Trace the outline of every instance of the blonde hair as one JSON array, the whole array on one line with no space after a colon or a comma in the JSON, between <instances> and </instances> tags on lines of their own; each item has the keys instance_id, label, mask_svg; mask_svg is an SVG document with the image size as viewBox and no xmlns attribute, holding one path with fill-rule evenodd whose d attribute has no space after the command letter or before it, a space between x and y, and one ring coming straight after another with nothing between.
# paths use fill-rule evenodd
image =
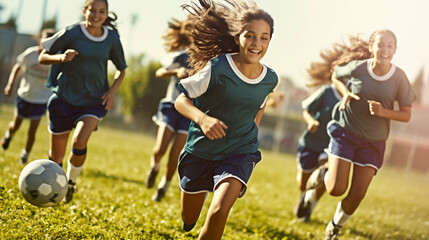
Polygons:
<instances>
[{"instance_id":1,"label":"blonde hair","mask_svg":"<svg viewBox=\"0 0 429 240\"><path fill-rule=\"evenodd\" d=\"M370 36L369 40L365 40L359 35L349 35L349 43L338 43L334 44L333 49L325 50L320 53L320 57L322 58L322 62L312 62L309 68L307 68L307 72L311 79L306 85L310 87L317 86L331 82L331 76L334 70L335 66L343 65L353 60L358 60L369 59L373 56L369 49L374 43L376 36L383 34L389 34L393 36L396 46L397 40L395 35L392 31L385 29L381 29L373 32Z\"/></svg>"},{"instance_id":2,"label":"blonde hair","mask_svg":"<svg viewBox=\"0 0 429 240\"><path fill-rule=\"evenodd\" d=\"M193 20L191 14L184 20L178 20L173 18L172 20L168 22L168 27L167 32L162 36L165 41L164 45L167 51L170 52L176 51L187 48L191 43L191 35Z\"/></svg>"}]
</instances>

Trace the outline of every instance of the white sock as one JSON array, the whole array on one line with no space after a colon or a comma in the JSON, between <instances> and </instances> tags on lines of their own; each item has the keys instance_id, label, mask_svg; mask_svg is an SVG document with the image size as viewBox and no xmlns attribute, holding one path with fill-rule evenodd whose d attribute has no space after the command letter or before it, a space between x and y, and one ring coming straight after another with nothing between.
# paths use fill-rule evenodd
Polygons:
<instances>
[{"instance_id":1,"label":"white sock","mask_svg":"<svg viewBox=\"0 0 429 240\"><path fill-rule=\"evenodd\" d=\"M165 189L163 190L167 191L168 187L169 189L170 181L167 181L165 176L163 176L159 184L158 185L158 189Z\"/></svg>"},{"instance_id":2,"label":"white sock","mask_svg":"<svg viewBox=\"0 0 429 240\"><path fill-rule=\"evenodd\" d=\"M26 149L22 149L21 154L21 156L27 156L28 157L29 156L29 152L26 151Z\"/></svg>"},{"instance_id":3,"label":"white sock","mask_svg":"<svg viewBox=\"0 0 429 240\"><path fill-rule=\"evenodd\" d=\"M311 189L307 191L306 190L305 196L304 198L305 202L317 202L316 193L316 189Z\"/></svg>"},{"instance_id":4,"label":"white sock","mask_svg":"<svg viewBox=\"0 0 429 240\"><path fill-rule=\"evenodd\" d=\"M79 167L74 166L70 161L70 159L68 160L67 171L67 176L68 180L70 180L74 183L76 183L76 181L82 169L83 165Z\"/></svg>"},{"instance_id":5,"label":"white sock","mask_svg":"<svg viewBox=\"0 0 429 240\"><path fill-rule=\"evenodd\" d=\"M159 171L160 167L160 162L156 162L154 157L152 156L150 160L150 168L156 170L154 171Z\"/></svg>"},{"instance_id":6,"label":"white sock","mask_svg":"<svg viewBox=\"0 0 429 240\"><path fill-rule=\"evenodd\" d=\"M341 227L342 226L346 223L346 221L353 215L349 215L344 212L341 205L342 205L342 202L338 202L340 203L337 206L337 207L333 220L334 224Z\"/></svg>"},{"instance_id":7,"label":"white sock","mask_svg":"<svg viewBox=\"0 0 429 240\"><path fill-rule=\"evenodd\" d=\"M7 138L11 137L10 136L10 131L8 130L6 130L4 137Z\"/></svg>"}]
</instances>

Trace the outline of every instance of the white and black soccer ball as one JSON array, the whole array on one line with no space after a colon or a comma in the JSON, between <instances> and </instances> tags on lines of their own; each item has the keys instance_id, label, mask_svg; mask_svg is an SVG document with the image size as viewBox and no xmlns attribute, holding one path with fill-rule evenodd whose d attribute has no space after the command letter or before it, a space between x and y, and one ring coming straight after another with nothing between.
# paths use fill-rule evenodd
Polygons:
<instances>
[{"instance_id":1,"label":"white and black soccer ball","mask_svg":"<svg viewBox=\"0 0 429 240\"><path fill-rule=\"evenodd\" d=\"M62 168L56 163L50 160L46 160L42 159L33 161L26 165L21 172L19 179L19 188L25 200L34 205L40 207L50 207L61 201L67 193L67 178Z\"/></svg>"}]
</instances>

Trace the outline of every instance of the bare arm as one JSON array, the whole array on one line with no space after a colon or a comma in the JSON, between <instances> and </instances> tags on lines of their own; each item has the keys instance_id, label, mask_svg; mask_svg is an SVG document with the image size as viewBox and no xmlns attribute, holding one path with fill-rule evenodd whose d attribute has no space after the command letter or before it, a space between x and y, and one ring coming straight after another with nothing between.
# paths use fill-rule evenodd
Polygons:
<instances>
[{"instance_id":1,"label":"bare arm","mask_svg":"<svg viewBox=\"0 0 429 240\"><path fill-rule=\"evenodd\" d=\"M350 92L343 82L341 80L337 79L335 72L332 75L331 79L334 84L339 92L342 94L343 98L339 107L340 112L341 111L344 110L347 104L351 99L360 100L360 97Z\"/></svg>"},{"instance_id":2,"label":"bare arm","mask_svg":"<svg viewBox=\"0 0 429 240\"><path fill-rule=\"evenodd\" d=\"M220 139L226 135L224 130L228 128L223 122L216 118L209 116L193 105L192 101L188 98L182 93L178 97L175 102L175 108L184 116L193 121L199 125L206 136L211 140Z\"/></svg>"},{"instance_id":3,"label":"bare arm","mask_svg":"<svg viewBox=\"0 0 429 240\"><path fill-rule=\"evenodd\" d=\"M13 88L14 84L18 78L18 77L21 73L22 72L22 68L16 63L13 67L11 72L9 76L8 82L4 90L4 93L6 96L10 96L12 93Z\"/></svg>"},{"instance_id":4,"label":"bare arm","mask_svg":"<svg viewBox=\"0 0 429 240\"><path fill-rule=\"evenodd\" d=\"M311 114L308 111L304 110L303 112L303 116L305 123L306 121L307 126L307 130L311 133L315 133L319 127L320 124L319 121L315 120Z\"/></svg>"},{"instance_id":5,"label":"bare arm","mask_svg":"<svg viewBox=\"0 0 429 240\"><path fill-rule=\"evenodd\" d=\"M262 118L265 108L265 105L262 109L261 107L257 114L255 118L255 122L258 128L259 128L260 122Z\"/></svg>"},{"instance_id":6,"label":"bare arm","mask_svg":"<svg viewBox=\"0 0 429 240\"><path fill-rule=\"evenodd\" d=\"M66 50L66 52L62 54L52 54L52 55L47 52L46 49L43 49L39 56L38 61L39 59L39 63L44 64L54 64L59 63L68 62L72 61L75 56L78 55L78 52L72 49L70 49Z\"/></svg>"},{"instance_id":7,"label":"bare arm","mask_svg":"<svg viewBox=\"0 0 429 240\"><path fill-rule=\"evenodd\" d=\"M176 76L179 79L186 78L188 75L188 71L186 68L182 67L178 68L169 69L165 68L160 68L156 71L155 76L158 78L164 78L172 76Z\"/></svg>"},{"instance_id":8,"label":"bare arm","mask_svg":"<svg viewBox=\"0 0 429 240\"><path fill-rule=\"evenodd\" d=\"M121 84L125 75L125 70L120 70L122 71L116 71L115 78L114 76L114 81L112 85L108 91L103 94L102 99L103 99L102 103L105 107L106 110L109 110L113 108L115 101L115 95Z\"/></svg>"},{"instance_id":9,"label":"bare arm","mask_svg":"<svg viewBox=\"0 0 429 240\"><path fill-rule=\"evenodd\" d=\"M411 116L411 107L409 106L401 106L399 107L399 111L392 110L384 108L381 103L375 101L369 100L368 99L369 108L371 115L377 116L390 119L392 120L404 122L408 122L410 120Z\"/></svg>"}]
</instances>

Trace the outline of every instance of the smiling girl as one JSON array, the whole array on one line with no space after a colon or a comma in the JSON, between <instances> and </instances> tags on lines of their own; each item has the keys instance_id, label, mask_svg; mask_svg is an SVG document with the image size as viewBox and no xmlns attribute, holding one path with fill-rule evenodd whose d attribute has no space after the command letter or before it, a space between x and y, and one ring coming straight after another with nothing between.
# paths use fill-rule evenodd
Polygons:
<instances>
[{"instance_id":1,"label":"smiling girl","mask_svg":"<svg viewBox=\"0 0 429 240\"><path fill-rule=\"evenodd\" d=\"M74 185L86 159L87 145L91 133L96 130L99 121L114 105L115 95L124 77L126 65L122 45L117 30L113 24L116 19L108 17L108 0L87 0L84 5L83 12L85 21L67 27L43 42L44 49L39 57L39 62L43 64L52 64L47 85L54 93L48 103L50 123L49 129L50 135L50 141L49 158L61 165L64 157L69 135L73 128L75 129L72 139L72 144L67 166L67 175L69 182L68 190L64 202L70 202L76 189ZM109 86L107 75L107 61L112 60L117 69L113 84Z\"/></svg>"},{"instance_id":2,"label":"smiling girl","mask_svg":"<svg viewBox=\"0 0 429 240\"><path fill-rule=\"evenodd\" d=\"M230 210L237 198L243 196L246 190L248 181L255 166L261 159L261 154L258 150L258 128L264 109L267 97L278 83L278 77L273 70L260 63L268 48L273 32L273 20L270 15L250 1L230 1L216 2L208 0L199 0L200 6L195 3L182 6L197 17L192 33L193 43L190 47L190 63L193 68L192 76L181 80L178 87L181 92L175 103L176 110L191 120L186 145L180 157L178 169L182 194L182 211L183 229L190 232L199 217L207 192L214 192L205 223L198 239L221 239Z\"/></svg>"},{"instance_id":3,"label":"smiling girl","mask_svg":"<svg viewBox=\"0 0 429 240\"><path fill-rule=\"evenodd\" d=\"M409 122L411 115L411 104L416 98L406 75L403 70L391 63L392 58L396 52L397 42L395 34L389 30L377 30L370 37L369 42L361 41L354 41L355 45L348 48L335 48L344 51L338 56L332 76L332 81L343 96L342 101L337 104L339 117L328 124L327 129L331 139L328 149L329 157L329 170L321 169L316 170L309 179L307 187L316 187L324 183L328 193L334 196L341 196L348 190L349 177L353 164L352 177L349 191L346 196L338 205L334 216L326 228L325 239L337 239L340 229L353 214L363 199L374 176L383 163L385 143L389 133L390 120ZM351 59L358 59L363 56L370 56L369 59L349 61ZM393 108L395 100L399 105L398 109Z\"/></svg>"}]
</instances>

